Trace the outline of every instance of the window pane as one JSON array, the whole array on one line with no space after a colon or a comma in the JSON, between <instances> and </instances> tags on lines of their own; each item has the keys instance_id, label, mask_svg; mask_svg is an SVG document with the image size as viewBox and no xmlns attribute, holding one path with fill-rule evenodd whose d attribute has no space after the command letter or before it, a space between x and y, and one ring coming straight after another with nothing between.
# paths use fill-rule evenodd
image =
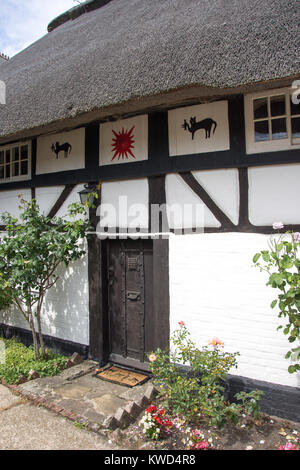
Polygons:
<instances>
[{"instance_id":1,"label":"window pane","mask_svg":"<svg viewBox=\"0 0 300 470\"><path fill-rule=\"evenodd\" d=\"M284 118L280 118L282 119L274 119L270 122L272 122L272 140L284 139L288 137L287 135L286 124L286 119Z\"/></svg>"},{"instance_id":2,"label":"window pane","mask_svg":"<svg viewBox=\"0 0 300 470\"><path fill-rule=\"evenodd\" d=\"M28 162L26 161L22 161L21 164L21 175L27 175L28 171Z\"/></svg>"},{"instance_id":3,"label":"window pane","mask_svg":"<svg viewBox=\"0 0 300 470\"><path fill-rule=\"evenodd\" d=\"M253 101L254 115L254 119L265 118L263 117L268 117L268 111L267 98L261 98Z\"/></svg>"},{"instance_id":4,"label":"window pane","mask_svg":"<svg viewBox=\"0 0 300 470\"><path fill-rule=\"evenodd\" d=\"M292 121L292 137L293 139L298 138L300 138L300 117L296 117L298 118L292 118L291 123Z\"/></svg>"},{"instance_id":5,"label":"window pane","mask_svg":"<svg viewBox=\"0 0 300 470\"><path fill-rule=\"evenodd\" d=\"M23 145L22 147L21 145L21 160L24 160L28 158L28 147L27 145Z\"/></svg>"},{"instance_id":6,"label":"window pane","mask_svg":"<svg viewBox=\"0 0 300 470\"><path fill-rule=\"evenodd\" d=\"M279 96L274 96L270 98L270 104L271 112L271 116L277 116L284 115L286 114L285 99L285 95L281 95Z\"/></svg>"},{"instance_id":7,"label":"window pane","mask_svg":"<svg viewBox=\"0 0 300 470\"><path fill-rule=\"evenodd\" d=\"M291 115L300 115L300 104L297 104L299 105L293 103L291 99Z\"/></svg>"},{"instance_id":8,"label":"window pane","mask_svg":"<svg viewBox=\"0 0 300 470\"><path fill-rule=\"evenodd\" d=\"M7 150L6 153L6 163L10 163L10 150Z\"/></svg>"},{"instance_id":9,"label":"window pane","mask_svg":"<svg viewBox=\"0 0 300 470\"><path fill-rule=\"evenodd\" d=\"M257 122L254 123L255 127L255 141L258 142L262 141L266 141L270 139L269 133L268 122L266 119L265 121L261 121Z\"/></svg>"},{"instance_id":10,"label":"window pane","mask_svg":"<svg viewBox=\"0 0 300 470\"><path fill-rule=\"evenodd\" d=\"M1 166L0 169L0 179L3 179L4 177L4 166Z\"/></svg>"},{"instance_id":11,"label":"window pane","mask_svg":"<svg viewBox=\"0 0 300 470\"><path fill-rule=\"evenodd\" d=\"M0 163L4 163L4 151L0 151Z\"/></svg>"},{"instance_id":12,"label":"window pane","mask_svg":"<svg viewBox=\"0 0 300 470\"><path fill-rule=\"evenodd\" d=\"M19 160L19 147L14 147L12 151L13 151L13 161Z\"/></svg>"},{"instance_id":13,"label":"window pane","mask_svg":"<svg viewBox=\"0 0 300 470\"><path fill-rule=\"evenodd\" d=\"M10 165L6 165L6 173L5 177L8 178L10 177Z\"/></svg>"},{"instance_id":14,"label":"window pane","mask_svg":"<svg viewBox=\"0 0 300 470\"><path fill-rule=\"evenodd\" d=\"M13 165L13 176L19 176L19 162L15 162Z\"/></svg>"}]
</instances>

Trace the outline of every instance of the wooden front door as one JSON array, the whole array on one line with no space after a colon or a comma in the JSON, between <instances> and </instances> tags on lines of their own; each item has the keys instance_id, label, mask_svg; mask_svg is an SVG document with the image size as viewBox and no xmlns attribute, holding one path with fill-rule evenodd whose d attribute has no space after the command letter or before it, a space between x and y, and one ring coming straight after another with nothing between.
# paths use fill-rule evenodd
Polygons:
<instances>
[{"instance_id":1,"label":"wooden front door","mask_svg":"<svg viewBox=\"0 0 300 470\"><path fill-rule=\"evenodd\" d=\"M108 250L108 294L110 361L117 363L131 365L137 365L143 369L146 358L146 353L151 351L151 328L153 271L153 256L152 241L146 240L110 240Z\"/></svg>"}]
</instances>

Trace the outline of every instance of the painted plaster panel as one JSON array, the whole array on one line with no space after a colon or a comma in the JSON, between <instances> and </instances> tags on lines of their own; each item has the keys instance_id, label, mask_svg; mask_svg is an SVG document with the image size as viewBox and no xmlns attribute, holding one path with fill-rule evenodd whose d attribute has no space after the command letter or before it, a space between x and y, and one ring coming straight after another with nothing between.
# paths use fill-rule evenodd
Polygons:
<instances>
[{"instance_id":1,"label":"painted plaster panel","mask_svg":"<svg viewBox=\"0 0 300 470\"><path fill-rule=\"evenodd\" d=\"M280 321L275 310L270 308L271 301L275 298L275 291L266 285L266 275L253 267L252 257L258 251L267 248L268 236L258 234L222 233L175 236L170 237L169 253L170 271L170 323L172 332L178 326L178 322L184 320L194 340L199 347L206 345L215 336L225 342L225 350L231 352L239 352L238 367L231 373L250 378L290 386L300 386L300 374L288 374L289 361L284 358L291 345L281 331L277 331Z\"/></svg>"},{"instance_id":2,"label":"painted plaster panel","mask_svg":"<svg viewBox=\"0 0 300 470\"><path fill-rule=\"evenodd\" d=\"M41 174L73 170L81 169L85 167L85 128L82 128L71 131L39 137L37 140L37 153L36 174ZM59 153L55 153L55 149L59 150L59 148L63 149Z\"/></svg>"},{"instance_id":3,"label":"painted plaster panel","mask_svg":"<svg viewBox=\"0 0 300 470\"><path fill-rule=\"evenodd\" d=\"M166 190L167 210L170 228L175 229L197 227L218 227L221 225L208 208L204 204L202 200L197 196L178 174L170 174L166 176Z\"/></svg>"},{"instance_id":4,"label":"painted plaster panel","mask_svg":"<svg viewBox=\"0 0 300 470\"><path fill-rule=\"evenodd\" d=\"M169 150L170 156L193 154L220 151L230 149L229 127L228 112L228 101L219 101L216 102L174 109L168 112L169 128Z\"/></svg>"},{"instance_id":5,"label":"painted plaster panel","mask_svg":"<svg viewBox=\"0 0 300 470\"><path fill-rule=\"evenodd\" d=\"M300 175L300 164L293 164L289 165L279 165L248 168L249 182L249 214L250 222L255 225L272 225L273 222L280 221L286 224L300 224L300 213L299 209L300 191L299 181Z\"/></svg>"}]
</instances>

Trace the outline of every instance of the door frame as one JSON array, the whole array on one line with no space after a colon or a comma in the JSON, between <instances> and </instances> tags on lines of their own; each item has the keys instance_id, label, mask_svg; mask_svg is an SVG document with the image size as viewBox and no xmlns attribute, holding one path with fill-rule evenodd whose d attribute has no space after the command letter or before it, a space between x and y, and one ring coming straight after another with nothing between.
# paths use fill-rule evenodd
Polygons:
<instances>
[{"instance_id":1,"label":"door frame","mask_svg":"<svg viewBox=\"0 0 300 470\"><path fill-rule=\"evenodd\" d=\"M98 361L100 366L107 364L110 355L109 346L109 330L108 307L107 262L107 253L109 240L99 240L95 233L88 238L88 268L89 290L89 330L90 334L89 347L89 358ZM153 350L159 348L164 349L169 348L170 334L170 307L169 284L169 239L160 237L153 239L153 299L152 330L152 338ZM148 177L149 189L149 232L151 229L151 204L166 204L165 185L165 175ZM98 221L96 213L97 208L90 208L90 219L95 228ZM98 204L101 203L101 190L99 190L98 197Z\"/></svg>"},{"instance_id":2,"label":"door frame","mask_svg":"<svg viewBox=\"0 0 300 470\"><path fill-rule=\"evenodd\" d=\"M94 360L97 360L101 366L106 364L109 360L110 353L109 336L108 299L107 264L107 256L109 240L100 240L95 236L89 240L88 266L89 276L90 343L89 346L89 357ZM169 243L168 239L153 239L153 310L151 319L151 339L152 349L163 348L168 348L169 344L170 331L169 312ZM144 364L133 360L125 360L125 358L115 357L116 362L119 361L132 367Z\"/></svg>"},{"instance_id":3,"label":"door frame","mask_svg":"<svg viewBox=\"0 0 300 470\"><path fill-rule=\"evenodd\" d=\"M145 361L147 352L152 348L152 326L149 321L152 320L152 313L153 291L152 287L153 275L153 241L148 239L120 239L108 240L108 270L107 274L108 280L108 304L109 320L110 362L130 365L135 364L143 369L147 368ZM134 293L135 298L134 302L128 299L128 292ZM130 259L135 262L129 266Z\"/></svg>"}]
</instances>

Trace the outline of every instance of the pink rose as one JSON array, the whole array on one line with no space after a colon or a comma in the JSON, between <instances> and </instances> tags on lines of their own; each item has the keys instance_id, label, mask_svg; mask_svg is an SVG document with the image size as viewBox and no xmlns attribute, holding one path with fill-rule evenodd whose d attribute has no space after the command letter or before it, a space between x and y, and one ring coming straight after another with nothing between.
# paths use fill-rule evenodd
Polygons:
<instances>
[{"instance_id":1,"label":"pink rose","mask_svg":"<svg viewBox=\"0 0 300 470\"><path fill-rule=\"evenodd\" d=\"M218 338L213 338L213 339L209 341L209 345L211 345L215 347L222 346L220 347L224 347L224 342L223 342Z\"/></svg>"},{"instance_id":2,"label":"pink rose","mask_svg":"<svg viewBox=\"0 0 300 470\"><path fill-rule=\"evenodd\" d=\"M299 232L295 232L294 235L294 241L296 242L300 241L300 233Z\"/></svg>"},{"instance_id":3,"label":"pink rose","mask_svg":"<svg viewBox=\"0 0 300 470\"><path fill-rule=\"evenodd\" d=\"M289 442L288 443L284 445L279 447L279 450L299 450L295 445Z\"/></svg>"},{"instance_id":4,"label":"pink rose","mask_svg":"<svg viewBox=\"0 0 300 470\"><path fill-rule=\"evenodd\" d=\"M177 323L181 326L185 326L185 323L182 321L181 321Z\"/></svg>"},{"instance_id":5,"label":"pink rose","mask_svg":"<svg viewBox=\"0 0 300 470\"><path fill-rule=\"evenodd\" d=\"M151 354L149 357L149 361L151 362L155 362L157 358L155 354Z\"/></svg>"},{"instance_id":6,"label":"pink rose","mask_svg":"<svg viewBox=\"0 0 300 470\"><path fill-rule=\"evenodd\" d=\"M273 229L275 230L279 230L284 228L284 226L282 222L277 222L273 223Z\"/></svg>"}]
</instances>

